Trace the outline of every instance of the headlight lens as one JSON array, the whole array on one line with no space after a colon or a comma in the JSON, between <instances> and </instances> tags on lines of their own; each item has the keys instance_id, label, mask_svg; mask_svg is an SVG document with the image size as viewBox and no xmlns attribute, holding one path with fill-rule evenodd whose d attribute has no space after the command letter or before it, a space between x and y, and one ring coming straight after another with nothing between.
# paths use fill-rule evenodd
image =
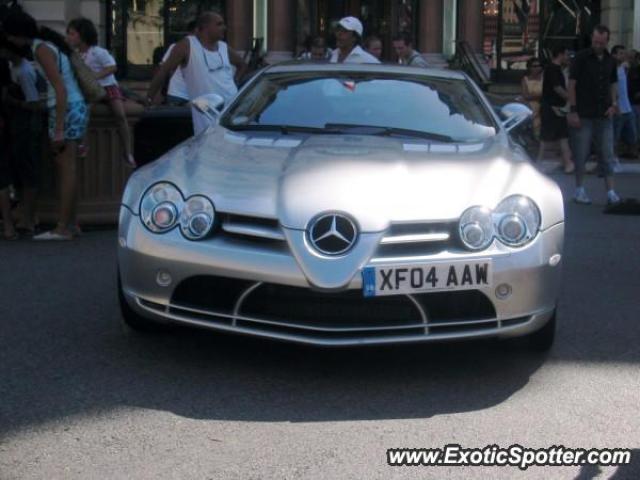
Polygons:
<instances>
[{"instance_id":1,"label":"headlight lens","mask_svg":"<svg viewBox=\"0 0 640 480\"><path fill-rule=\"evenodd\" d=\"M168 231L175 227L177 223L178 217L183 201L180 191L172 184L165 182L161 182L156 184L149 188L142 198L140 207L141 219L144 225L151 231L155 233L163 233Z\"/></svg>"},{"instance_id":2,"label":"headlight lens","mask_svg":"<svg viewBox=\"0 0 640 480\"><path fill-rule=\"evenodd\" d=\"M486 248L492 242L494 235L494 226L491 212L488 208L482 207L472 207L464 212L459 222L459 231L460 237L465 246L472 250L480 250Z\"/></svg>"},{"instance_id":3,"label":"headlight lens","mask_svg":"<svg viewBox=\"0 0 640 480\"><path fill-rule=\"evenodd\" d=\"M494 212L497 228L498 239L507 245L512 246L521 246L532 240L538 233L541 223L541 217L540 212L536 204L530 199L524 196L518 195L514 195L503 200L498 206Z\"/></svg>"},{"instance_id":4,"label":"headlight lens","mask_svg":"<svg viewBox=\"0 0 640 480\"><path fill-rule=\"evenodd\" d=\"M484 207L473 207L465 211L459 220L459 236L464 245L471 250L481 250L487 248L491 243L494 237L506 245L514 247L520 247L531 241L537 234L541 225L541 214L536 204L526 196L514 195L503 200L494 211Z\"/></svg>"},{"instance_id":5,"label":"headlight lens","mask_svg":"<svg viewBox=\"0 0 640 480\"><path fill-rule=\"evenodd\" d=\"M198 195L188 198L180 215L180 224L183 235L187 238L193 240L198 240L203 238L209 234L215 222L215 210L211 201L203 196Z\"/></svg>"}]
</instances>

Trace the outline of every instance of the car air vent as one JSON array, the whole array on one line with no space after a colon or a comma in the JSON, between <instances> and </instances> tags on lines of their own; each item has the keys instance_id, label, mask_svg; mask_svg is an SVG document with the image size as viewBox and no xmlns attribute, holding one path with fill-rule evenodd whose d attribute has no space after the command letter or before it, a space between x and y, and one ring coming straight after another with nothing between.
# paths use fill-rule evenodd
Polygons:
<instances>
[{"instance_id":1,"label":"car air vent","mask_svg":"<svg viewBox=\"0 0 640 480\"><path fill-rule=\"evenodd\" d=\"M458 247L458 243L456 229L457 221L431 223L427 222L405 223L392 224L382 239L375 256L376 258L387 257L397 257L435 254Z\"/></svg>"},{"instance_id":2,"label":"car air vent","mask_svg":"<svg viewBox=\"0 0 640 480\"><path fill-rule=\"evenodd\" d=\"M273 219L222 213L221 216L221 229L226 233L235 236L249 237L273 241L286 241L277 219Z\"/></svg>"}]
</instances>

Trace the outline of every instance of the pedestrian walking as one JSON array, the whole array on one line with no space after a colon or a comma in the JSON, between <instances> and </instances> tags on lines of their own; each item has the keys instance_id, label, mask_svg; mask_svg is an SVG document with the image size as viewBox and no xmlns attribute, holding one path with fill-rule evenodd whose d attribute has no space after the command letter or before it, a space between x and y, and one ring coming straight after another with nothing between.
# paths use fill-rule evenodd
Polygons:
<instances>
[{"instance_id":1,"label":"pedestrian walking","mask_svg":"<svg viewBox=\"0 0 640 480\"><path fill-rule=\"evenodd\" d=\"M617 112L618 102L617 71L615 59L606 51L611 31L604 25L599 25L594 28L591 39L591 47L578 52L571 66L568 92L569 98L570 112L567 117L570 128L570 136L576 171L576 190L573 201L582 204L590 204L591 201L584 187L585 164L590 153L592 140L599 153L598 157L600 173L604 176L607 193L607 204L620 203L620 199L614 189L614 145L613 118Z\"/></svg>"},{"instance_id":2,"label":"pedestrian walking","mask_svg":"<svg viewBox=\"0 0 640 480\"><path fill-rule=\"evenodd\" d=\"M2 224L3 228L2 235L2 240L17 240L18 236L14 224L11 211L11 199L9 193L9 189L12 183L9 162L9 156L5 140L7 135L6 129L7 125L5 115L5 111L4 104L5 102L4 95L0 97L0 213L2 216ZM0 57L0 86L4 91L11 83L10 72L8 60Z\"/></svg>"},{"instance_id":3,"label":"pedestrian walking","mask_svg":"<svg viewBox=\"0 0 640 480\"><path fill-rule=\"evenodd\" d=\"M575 167L572 161L569 143L569 133L566 115L568 114L568 94L565 76L563 70L569 59L567 47L562 46L555 46L552 50L552 62L545 67L543 75L543 87L541 101L541 122L540 145L538 155L538 162L543 159L546 147L552 143L558 143L560 147L564 172L568 174L575 172Z\"/></svg>"},{"instance_id":4,"label":"pedestrian walking","mask_svg":"<svg viewBox=\"0 0 640 480\"><path fill-rule=\"evenodd\" d=\"M337 48L332 53L330 59L330 63L381 63L378 59L363 49L360 45L362 41L363 33L363 25L359 19L350 16L342 18L338 23L335 31Z\"/></svg>"},{"instance_id":5,"label":"pedestrian walking","mask_svg":"<svg viewBox=\"0 0 640 480\"><path fill-rule=\"evenodd\" d=\"M203 12L196 21L196 34L188 36L184 39L177 42L166 61L162 64L150 84L147 101L151 103L168 78L177 68L181 68L190 99L194 99L202 95L214 93L219 95L228 103L237 93L236 79L241 79L244 74L246 66L240 55L228 46L223 40L226 27L223 17L215 12ZM195 134L202 132L208 127L208 121L192 107L193 125Z\"/></svg>"},{"instance_id":6,"label":"pedestrian walking","mask_svg":"<svg viewBox=\"0 0 640 480\"><path fill-rule=\"evenodd\" d=\"M367 53L371 54L374 57L380 61L382 56L383 51L383 47L382 40L376 36L373 35L366 37L363 44Z\"/></svg>"},{"instance_id":7,"label":"pedestrian walking","mask_svg":"<svg viewBox=\"0 0 640 480\"><path fill-rule=\"evenodd\" d=\"M3 24L8 40L19 48L30 47L36 63L36 67L47 81L47 103L49 118L48 131L56 166L59 216L58 223L54 229L34 237L35 240L71 240L77 231L77 145L85 135L88 119L88 109L74 73L69 57L72 51L61 35L45 27L38 28L36 21L29 15L23 12L14 12L9 15Z\"/></svg>"},{"instance_id":8,"label":"pedestrian walking","mask_svg":"<svg viewBox=\"0 0 640 480\"><path fill-rule=\"evenodd\" d=\"M398 58L398 63L403 65L426 68L429 66L428 63L420 53L413 48L413 41L410 35L406 32L402 32L395 36L392 42L395 52Z\"/></svg>"},{"instance_id":9,"label":"pedestrian walking","mask_svg":"<svg viewBox=\"0 0 640 480\"><path fill-rule=\"evenodd\" d=\"M625 143L632 157L637 157L637 147L638 137L636 120L632 105L629 97L627 73L629 66L627 59L628 55L625 46L621 45L617 45L612 48L611 53L616 61L617 67L618 103L618 111L614 118L614 140L616 149L614 150L617 155L621 154L620 145L621 140ZM616 165L618 165L617 157L616 159Z\"/></svg>"},{"instance_id":10,"label":"pedestrian walking","mask_svg":"<svg viewBox=\"0 0 640 480\"><path fill-rule=\"evenodd\" d=\"M541 131L541 102L543 90L543 69L541 61L537 58L530 58L527 62L527 71L521 82L522 96L526 101L533 113L533 129L535 138L539 140Z\"/></svg>"},{"instance_id":11,"label":"pedestrian walking","mask_svg":"<svg viewBox=\"0 0 640 480\"><path fill-rule=\"evenodd\" d=\"M320 62L329 60L331 53L330 49L328 49L325 38L320 36L312 38L309 42L309 48L301 53L298 57L299 60L305 60L309 61Z\"/></svg>"},{"instance_id":12,"label":"pedestrian walking","mask_svg":"<svg viewBox=\"0 0 640 480\"><path fill-rule=\"evenodd\" d=\"M41 101L40 84L45 81L36 71L30 60L22 57L22 52L11 43L7 42L2 47L3 56L9 59L12 85L3 92L4 103L11 119L9 125L12 166L14 185L20 192L20 203L21 217L16 227L18 232L33 236L35 232L36 222L36 205L40 166L42 155L43 114L46 105ZM42 94L47 95L43 90Z\"/></svg>"},{"instance_id":13,"label":"pedestrian walking","mask_svg":"<svg viewBox=\"0 0 640 480\"><path fill-rule=\"evenodd\" d=\"M132 169L137 166L132 153L131 135L124 107L124 98L114 74L117 70L116 62L112 55L105 49L97 45L98 41L97 29L91 20L84 18L78 18L71 21L67 27L67 41L72 48L78 51L82 59L95 74L97 80L104 88L107 95L105 101L109 107L115 120L120 138L124 160Z\"/></svg>"}]
</instances>

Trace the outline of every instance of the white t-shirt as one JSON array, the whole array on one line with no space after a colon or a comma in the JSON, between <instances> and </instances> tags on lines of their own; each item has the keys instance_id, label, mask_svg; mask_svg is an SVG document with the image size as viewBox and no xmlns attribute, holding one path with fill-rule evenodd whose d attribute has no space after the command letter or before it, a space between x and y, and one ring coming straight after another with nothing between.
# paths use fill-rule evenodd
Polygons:
<instances>
[{"instance_id":1,"label":"white t-shirt","mask_svg":"<svg viewBox=\"0 0 640 480\"><path fill-rule=\"evenodd\" d=\"M176 97L187 100L189 100L189 96L187 88L182 72L182 68L180 65L175 71L172 76L169 83L167 94ZM162 59L163 64L168 58L176 43L170 45Z\"/></svg>"},{"instance_id":2,"label":"white t-shirt","mask_svg":"<svg viewBox=\"0 0 640 480\"><path fill-rule=\"evenodd\" d=\"M182 70L190 100L202 95L215 93L223 97L226 106L234 98L238 90L234 80L234 68L230 61L228 46L224 41L217 41L218 50L212 51L204 48L196 36L188 36L187 38L190 43L190 56L187 64ZM195 134L206 129L209 123L196 109L192 107L194 130Z\"/></svg>"},{"instance_id":3,"label":"white t-shirt","mask_svg":"<svg viewBox=\"0 0 640 480\"><path fill-rule=\"evenodd\" d=\"M358 45L356 45L342 63L370 63L377 64L381 63L378 59L364 50ZM338 60L340 51L337 47L332 53L330 59L330 63L338 63Z\"/></svg>"},{"instance_id":4,"label":"white t-shirt","mask_svg":"<svg viewBox=\"0 0 640 480\"><path fill-rule=\"evenodd\" d=\"M92 46L85 52L80 54L83 60L91 70L97 73L108 67L116 66L116 62L112 55L104 48L97 46ZM118 85L115 75L111 74L98 80L99 83L104 87L109 86Z\"/></svg>"},{"instance_id":5,"label":"white t-shirt","mask_svg":"<svg viewBox=\"0 0 640 480\"><path fill-rule=\"evenodd\" d=\"M20 86L27 102L34 102L39 101L40 97L37 88L37 74L31 62L23 58L19 65L11 64L11 75L12 81Z\"/></svg>"}]
</instances>

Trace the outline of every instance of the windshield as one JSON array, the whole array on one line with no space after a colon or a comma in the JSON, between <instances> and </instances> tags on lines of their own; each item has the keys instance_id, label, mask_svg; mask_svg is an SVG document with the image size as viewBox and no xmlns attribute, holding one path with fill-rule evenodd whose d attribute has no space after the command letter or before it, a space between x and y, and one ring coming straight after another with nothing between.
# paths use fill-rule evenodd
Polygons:
<instances>
[{"instance_id":1,"label":"windshield","mask_svg":"<svg viewBox=\"0 0 640 480\"><path fill-rule=\"evenodd\" d=\"M303 131L317 133L352 133L378 135L416 136L442 142L466 142L481 141L496 134L495 123L477 94L462 80L405 75L373 74L316 74L266 74L253 85L238 99L221 120L224 127L234 130L278 130L285 134L291 131Z\"/></svg>"}]
</instances>

